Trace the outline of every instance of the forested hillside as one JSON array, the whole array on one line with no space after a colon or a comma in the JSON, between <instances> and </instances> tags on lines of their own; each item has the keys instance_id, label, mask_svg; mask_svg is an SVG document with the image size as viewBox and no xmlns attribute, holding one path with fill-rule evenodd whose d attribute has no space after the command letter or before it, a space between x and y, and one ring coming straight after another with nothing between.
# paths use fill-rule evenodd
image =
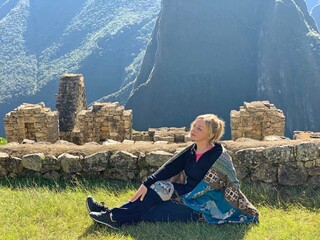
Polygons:
<instances>
[{"instance_id":1,"label":"forested hillside","mask_svg":"<svg viewBox=\"0 0 320 240\"><path fill-rule=\"evenodd\" d=\"M75 1L53 0L5 0L0 2L0 116L1 120L6 113L23 102L32 102L43 101L49 106L54 108L59 79L63 73L84 73L88 101L89 103L119 90L134 79L140 66L145 49L160 9L160 0L153 1L147 0L121 0L117 1L95 0L79 0ZM0 134L3 135L2 120Z\"/></svg>"}]
</instances>

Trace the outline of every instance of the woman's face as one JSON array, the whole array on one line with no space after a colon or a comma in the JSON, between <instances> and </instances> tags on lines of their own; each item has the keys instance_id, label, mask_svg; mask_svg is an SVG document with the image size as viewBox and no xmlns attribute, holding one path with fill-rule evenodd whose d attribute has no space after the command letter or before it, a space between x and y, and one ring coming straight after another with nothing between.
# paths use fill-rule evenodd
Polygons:
<instances>
[{"instance_id":1,"label":"woman's face","mask_svg":"<svg viewBox=\"0 0 320 240\"><path fill-rule=\"evenodd\" d=\"M209 130L204 121L202 118L198 118L192 125L190 131L190 139L193 141L209 141L210 139L210 135Z\"/></svg>"}]
</instances>

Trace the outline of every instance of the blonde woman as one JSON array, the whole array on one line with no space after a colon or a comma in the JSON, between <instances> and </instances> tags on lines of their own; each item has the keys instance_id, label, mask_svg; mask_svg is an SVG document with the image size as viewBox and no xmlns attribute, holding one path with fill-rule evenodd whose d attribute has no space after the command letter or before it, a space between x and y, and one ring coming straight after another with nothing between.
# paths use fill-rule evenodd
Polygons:
<instances>
[{"instance_id":1,"label":"blonde woman","mask_svg":"<svg viewBox=\"0 0 320 240\"><path fill-rule=\"evenodd\" d=\"M164 164L161 168L144 180L139 188L129 201L120 207L111 209L96 201L92 197L88 197L86 203L91 217L95 222L106 225L114 229L118 229L124 224L131 224L143 221L180 221L184 222L193 221L205 221L213 224L257 222L259 215L257 211L240 190L239 185L231 158L221 144L219 140L224 133L225 122L213 114L199 115L192 123L190 130L190 138L194 143L186 148ZM168 180L179 174L183 174L183 179L180 183Z\"/></svg>"}]
</instances>

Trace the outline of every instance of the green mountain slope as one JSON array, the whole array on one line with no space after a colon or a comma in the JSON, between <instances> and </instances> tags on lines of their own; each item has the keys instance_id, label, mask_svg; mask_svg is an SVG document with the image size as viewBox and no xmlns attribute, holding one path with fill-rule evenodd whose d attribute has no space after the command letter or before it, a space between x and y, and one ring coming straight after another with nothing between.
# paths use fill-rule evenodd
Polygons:
<instances>
[{"instance_id":1,"label":"green mountain slope","mask_svg":"<svg viewBox=\"0 0 320 240\"><path fill-rule=\"evenodd\" d=\"M160 0L153 1L149 0L121 0L117 1L95 0L80 0L74 1L52 0L8 0L0 2L0 118L3 119L3 115L24 101L34 102L39 100L54 108L55 102L54 95L57 91L60 76L65 72L74 73L82 73L85 77L88 102L91 102L117 91L135 78L156 19L160 8ZM0 125L0 136L3 130Z\"/></svg>"}]
</instances>

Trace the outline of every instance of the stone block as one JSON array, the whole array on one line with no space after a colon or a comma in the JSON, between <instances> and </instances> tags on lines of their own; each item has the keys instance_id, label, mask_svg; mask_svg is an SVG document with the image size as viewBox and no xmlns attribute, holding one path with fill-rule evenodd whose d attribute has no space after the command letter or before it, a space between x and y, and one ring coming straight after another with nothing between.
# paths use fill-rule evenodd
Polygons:
<instances>
[{"instance_id":1,"label":"stone block","mask_svg":"<svg viewBox=\"0 0 320 240\"><path fill-rule=\"evenodd\" d=\"M268 162L273 163L285 163L290 161L294 161L294 146L286 145L282 146L270 147L264 149L264 154Z\"/></svg>"},{"instance_id":2,"label":"stone block","mask_svg":"<svg viewBox=\"0 0 320 240\"><path fill-rule=\"evenodd\" d=\"M146 161L149 166L158 167L162 166L163 164L171 158L173 157L173 154L163 151L152 151L154 152L147 153L146 156Z\"/></svg>"},{"instance_id":3,"label":"stone block","mask_svg":"<svg viewBox=\"0 0 320 240\"><path fill-rule=\"evenodd\" d=\"M43 162L45 158L45 155L42 153L35 153L37 154L32 154L24 155L22 158L22 164L24 168L32 170L38 172L41 170Z\"/></svg>"},{"instance_id":4,"label":"stone block","mask_svg":"<svg viewBox=\"0 0 320 240\"><path fill-rule=\"evenodd\" d=\"M7 160L6 165L6 169L7 169L9 173L13 173L18 174L21 172L22 172L23 168L22 161L21 159L17 157L12 157L12 156Z\"/></svg>"},{"instance_id":5,"label":"stone block","mask_svg":"<svg viewBox=\"0 0 320 240\"><path fill-rule=\"evenodd\" d=\"M63 171L63 172L68 173L73 173L80 172L82 169L81 161L79 156L72 155L67 153L64 153L59 156L58 155L58 160L60 160Z\"/></svg>"},{"instance_id":6,"label":"stone block","mask_svg":"<svg viewBox=\"0 0 320 240\"><path fill-rule=\"evenodd\" d=\"M52 171L57 171L61 169L61 163L60 159L56 158L55 156L49 155L48 156L47 155L43 161L43 165L42 166L43 170L41 170L45 172Z\"/></svg>"},{"instance_id":7,"label":"stone block","mask_svg":"<svg viewBox=\"0 0 320 240\"><path fill-rule=\"evenodd\" d=\"M320 167L315 167L307 169L306 168L307 173L311 176L320 176Z\"/></svg>"},{"instance_id":8,"label":"stone block","mask_svg":"<svg viewBox=\"0 0 320 240\"><path fill-rule=\"evenodd\" d=\"M278 168L267 163L263 163L256 169L252 175L252 180L255 181L261 181L267 183L277 183L277 180Z\"/></svg>"},{"instance_id":9,"label":"stone block","mask_svg":"<svg viewBox=\"0 0 320 240\"><path fill-rule=\"evenodd\" d=\"M281 164L278 169L278 182L283 185L288 185L292 186L297 185L301 185L305 184L306 180L307 180L308 174L306 170L301 163L291 163L293 162L286 164Z\"/></svg>"},{"instance_id":10,"label":"stone block","mask_svg":"<svg viewBox=\"0 0 320 240\"><path fill-rule=\"evenodd\" d=\"M236 152L235 155L239 162L239 163L244 165L245 166L250 169L254 169L258 167L260 164L266 162L266 159L264 155L264 149L266 148L260 147L258 148L253 148L243 149Z\"/></svg>"},{"instance_id":11,"label":"stone block","mask_svg":"<svg viewBox=\"0 0 320 240\"><path fill-rule=\"evenodd\" d=\"M9 155L7 154L8 153L0 152L0 165L1 165L5 166L7 162L9 159Z\"/></svg>"},{"instance_id":12,"label":"stone block","mask_svg":"<svg viewBox=\"0 0 320 240\"><path fill-rule=\"evenodd\" d=\"M110 158L110 167L113 168L126 169L130 170L131 169L138 169L138 157L128 152L124 151L116 151Z\"/></svg>"},{"instance_id":13,"label":"stone block","mask_svg":"<svg viewBox=\"0 0 320 240\"><path fill-rule=\"evenodd\" d=\"M305 161L314 160L318 158L319 156L319 152L318 148L315 143L309 142L303 142L297 145L296 146L296 157L297 161Z\"/></svg>"},{"instance_id":14,"label":"stone block","mask_svg":"<svg viewBox=\"0 0 320 240\"><path fill-rule=\"evenodd\" d=\"M8 172L4 167L0 165L0 178L2 178L7 177L8 173Z\"/></svg>"},{"instance_id":15,"label":"stone block","mask_svg":"<svg viewBox=\"0 0 320 240\"><path fill-rule=\"evenodd\" d=\"M320 175L316 175L316 176L309 177L307 183L308 186L312 185L310 186L320 187Z\"/></svg>"},{"instance_id":16,"label":"stone block","mask_svg":"<svg viewBox=\"0 0 320 240\"><path fill-rule=\"evenodd\" d=\"M84 158L83 169L84 172L99 171L104 171L108 165L109 154L106 152L100 152L91 155Z\"/></svg>"},{"instance_id":17,"label":"stone block","mask_svg":"<svg viewBox=\"0 0 320 240\"><path fill-rule=\"evenodd\" d=\"M62 176L57 172L55 171L51 171L46 173L42 176L46 179L55 181L60 180L58 179Z\"/></svg>"},{"instance_id":18,"label":"stone block","mask_svg":"<svg viewBox=\"0 0 320 240\"><path fill-rule=\"evenodd\" d=\"M304 162L304 167L307 168L311 168L315 166L315 160L310 160L312 161L308 161Z\"/></svg>"},{"instance_id":19,"label":"stone block","mask_svg":"<svg viewBox=\"0 0 320 240\"><path fill-rule=\"evenodd\" d=\"M108 169L103 173L103 177L107 179L115 180L128 181L135 179L139 172L138 170L132 170L117 168L110 168L112 169Z\"/></svg>"}]
</instances>

